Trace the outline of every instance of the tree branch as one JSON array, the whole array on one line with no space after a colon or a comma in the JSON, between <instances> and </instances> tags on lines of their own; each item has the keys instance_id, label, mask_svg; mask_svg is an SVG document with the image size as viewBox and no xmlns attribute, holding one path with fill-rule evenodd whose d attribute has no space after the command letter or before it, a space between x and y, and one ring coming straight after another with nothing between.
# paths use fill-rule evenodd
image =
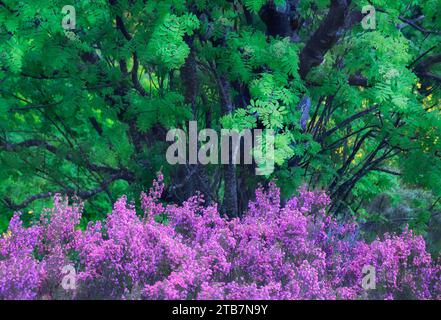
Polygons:
<instances>
[{"instance_id":1,"label":"tree branch","mask_svg":"<svg viewBox=\"0 0 441 320\"><path fill-rule=\"evenodd\" d=\"M131 183L135 178L131 175L127 175L127 173L121 172L121 173L113 175L101 183L100 187L94 189L82 191L77 192L76 190L72 189L66 189L54 192L50 192L40 193L29 197L22 202L15 205L10 198L2 199L6 206L13 210L20 210L26 207L31 203L37 200L50 198L58 194L69 196L78 196L80 199L85 200L92 197L97 194L103 191L113 182L117 180L125 180Z\"/></svg>"},{"instance_id":2,"label":"tree branch","mask_svg":"<svg viewBox=\"0 0 441 320\"><path fill-rule=\"evenodd\" d=\"M300 54L300 64L299 73L302 79L305 79L307 75L313 67L320 65L323 62L325 54L329 51L338 40L343 33L348 18L350 0L331 0L331 6L327 15L319 27L307 42Z\"/></svg>"},{"instance_id":3,"label":"tree branch","mask_svg":"<svg viewBox=\"0 0 441 320\"><path fill-rule=\"evenodd\" d=\"M375 168L371 170L376 171L378 171L390 174L392 175L401 176L401 174L402 173L398 172L385 168Z\"/></svg>"},{"instance_id":4,"label":"tree branch","mask_svg":"<svg viewBox=\"0 0 441 320\"><path fill-rule=\"evenodd\" d=\"M16 151L20 149L20 148L41 147L45 148L48 151L58 156L59 155L59 151L56 147L49 143L45 141L36 139L31 139L22 142L16 143L12 143L4 142L0 141L0 147L2 147L7 151ZM86 163L85 167L92 171L113 174L117 174L123 172L127 174L132 174L128 170L124 169L117 169L110 167L88 163ZM65 159L71 162L76 163L75 159L71 154L67 154Z\"/></svg>"},{"instance_id":5,"label":"tree branch","mask_svg":"<svg viewBox=\"0 0 441 320\"><path fill-rule=\"evenodd\" d=\"M378 106L373 106L371 107L351 116L340 123L333 128L324 133L320 136L319 140L323 140L327 137L331 135L335 132L344 127L348 125L354 121L378 109Z\"/></svg>"},{"instance_id":6,"label":"tree branch","mask_svg":"<svg viewBox=\"0 0 441 320\"><path fill-rule=\"evenodd\" d=\"M415 23L417 22L424 18L424 16L417 17L417 18L413 20L405 18L401 16L399 16L398 19L402 21L406 24L421 32L425 34L441 34L441 31L436 30L432 30L426 29L422 27Z\"/></svg>"},{"instance_id":7,"label":"tree branch","mask_svg":"<svg viewBox=\"0 0 441 320\"><path fill-rule=\"evenodd\" d=\"M263 6L259 13L262 20L265 24L267 28L267 34L270 36L290 37L293 41L297 38L295 33L299 25L298 19L296 11L296 1L288 0L282 5L276 5L273 1L269 2Z\"/></svg>"},{"instance_id":8,"label":"tree branch","mask_svg":"<svg viewBox=\"0 0 441 320\"><path fill-rule=\"evenodd\" d=\"M441 63L441 54L437 54L429 57L425 59L421 62L416 65L414 69L415 74L421 78L429 78L433 80L441 82L441 76L435 74L430 72L429 69L435 64Z\"/></svg>"}]
</instances>

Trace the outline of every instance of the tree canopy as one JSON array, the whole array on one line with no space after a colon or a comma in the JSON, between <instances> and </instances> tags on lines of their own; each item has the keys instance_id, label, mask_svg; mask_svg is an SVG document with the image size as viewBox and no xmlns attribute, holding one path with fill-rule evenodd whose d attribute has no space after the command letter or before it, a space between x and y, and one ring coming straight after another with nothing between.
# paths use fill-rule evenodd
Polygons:
<instances>
[{"instance_id":1,"label":"tree canopy","mask_svg":"<svg viewBox=\"0 0 441 320\"><path fill-rule=\"evenodd\" d=\"M366 200L398 183L404 183L431 191L441 197L441 29L441 0L373 1L353 0L193 0L79 0L71 1L75 15L75 27L68 30L61 25L67 14L63 9L67 2L58 0L32 1L0 0L0 212L40 208L57 192L86 199L86 216L102 212L121 194L134 195L147 188L158 170L164 173L168 186L164 196L167 200L181 202L199 190L209 202L222 203L222 212L235 217L245 210L257 184L276 178L286 198L305 182L310 189L326 189L332 200L331 212L356 211ZM187 129L189 120L196 120L200 128L255 128L275 130L275 172L267 177L257 177L250 165L171 165L166 162L166 132L173 128ZM371 28L365 28L363 22L372 13ZM369 13L362 9L371 5Z\"/></svg>"}]
</instances>

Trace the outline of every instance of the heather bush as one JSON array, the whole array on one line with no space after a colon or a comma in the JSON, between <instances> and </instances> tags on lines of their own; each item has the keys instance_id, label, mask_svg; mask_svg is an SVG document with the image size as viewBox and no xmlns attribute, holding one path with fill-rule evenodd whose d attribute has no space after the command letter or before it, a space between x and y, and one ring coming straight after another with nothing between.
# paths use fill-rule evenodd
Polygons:
<instances>
[{"instance_id":1,"label":"heather bush","mask_svg":"<svg viewBox=\"0 0 441 320\"><path fill-rule=\"evenodd\" d=\"M358 225L354 222L341 222L325 213L330 199L323 193L301 189L298 196L281 205L279 189L272 182L267 189L259 188L244 217L230 220L220 216L216 205L204 206L204 198L198 194L180 205L163 205L159 200L164 187L161 174L149 192L141 195L142 214L137 213L134 205L123 196L115 203L112 211L104 222L90 222L85 230L78 229L82 208L80 204L69 205L68 200L56 195L53 208L42 213L40 222L25 228L17 212L10 222L9 229L0 240L0 299L62 299L66 298L83 299L441 299L441 268L427 252L423 238L406 229L400 234L385 234L369 244L362 239ZM71 292L64 292L60 289L63 276L61 270L67 264L76 268L76 289ZM366 291L362 288L363 266L372 265L376 271L376 289ZM153 218L158 215L166 215L166 222L160 223Z\"/></svg>"}]
</instances>

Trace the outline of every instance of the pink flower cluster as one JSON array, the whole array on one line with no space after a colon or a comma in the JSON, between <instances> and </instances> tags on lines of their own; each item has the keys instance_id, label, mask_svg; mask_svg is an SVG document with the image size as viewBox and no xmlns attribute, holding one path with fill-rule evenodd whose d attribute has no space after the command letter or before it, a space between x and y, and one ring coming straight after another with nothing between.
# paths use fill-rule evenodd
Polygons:
<instances>
[{"instance_id":1,"label":"pink flower cluster","mask_svg":"<svg viewBox=\"0 0 441 320\"><path fill-rule=\"evenodd\" d=\"M161 174L148 194L141 194L142 214L137 214L134 205L127 202L126 197L119 198L105 222L90 223L84 232L78 228L82 209L81 205L69 205L67 200L56 195L53 209L45 211L38 225L24 228L17 213L11 220L8 232L0 239L0 299L257 299L441 299L441 268L439 263L435 263L427 252L423 238L406 229L401 235L386 235L370 243L363 241L356 223L342 223L325 213L330 199L323 193L300 190L300 195L281 205L279 190L273 183L265 191L262 187L256 191L256 200L250 204L248 212L241 218L229 220L220 216L216 205L205 207L201 196L194 196L180 206L163 204L159 201L163 188L163 179ZM71 292L61 287L63 276L61 269L68 264L76 269L76 289ZM364 266L372 266L375 271L375 289L367 290L363 288ZM167 216L167 222L157 223L153 217L159 214Z\"/></svg>"}]
</instances>

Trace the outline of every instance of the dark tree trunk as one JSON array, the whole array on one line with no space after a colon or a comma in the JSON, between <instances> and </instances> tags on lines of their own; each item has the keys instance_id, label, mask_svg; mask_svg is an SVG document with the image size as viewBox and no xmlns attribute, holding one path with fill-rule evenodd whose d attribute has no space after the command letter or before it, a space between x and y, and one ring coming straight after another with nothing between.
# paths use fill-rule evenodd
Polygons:
<instances>
[{"instance_id":1,"label":"dark tree trunk","mask_svg":"<svg viewBox=\"0 0 441 320\"><path fill-rule=\"evenodd\" d=\"M230 217L236 217L239 215L238 208L238 194L237 183L236 166L232 162L231 147L229 153L230 161L228 165L224 165L224 196L221 211ZM218 77L218 81L221 104L221 109L222 115L226 115L234 111L234 109L231 97L231 88L228 79L222 75Z\"/></svg>"}]
</instances>

